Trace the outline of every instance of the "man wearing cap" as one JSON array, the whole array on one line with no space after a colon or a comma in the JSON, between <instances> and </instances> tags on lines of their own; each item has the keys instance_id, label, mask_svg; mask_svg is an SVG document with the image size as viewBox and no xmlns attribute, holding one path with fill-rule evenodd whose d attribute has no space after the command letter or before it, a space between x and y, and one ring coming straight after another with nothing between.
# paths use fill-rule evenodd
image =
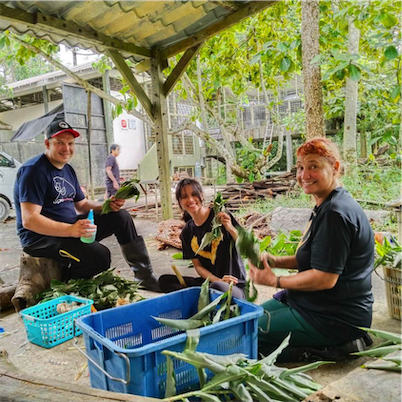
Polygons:
<instances>
[{"instance_id":1,"label":"man wearing cap","mask_svg":"<svg viewBox=\"0 0 402 402\"><path fill-rule=\"evenodd\" d=\"M127 262L132 268L136 278L142 282L143 287L153 290L158 290L157 279L154 275L144 240L137 233L132 219L128 212L121 208L125 201L112 197L111 207L114 212L104 215L100 215L102 204L85 198L73 168L68 163L74 155L75 140L80 134L60 117L56 117L46 131L45 152L25 162L18 171L14 189L14 196L17 220L17 230L24 252L36 257L46 257L59 261L63 268L63 279L78 278L89 278L109 268L111 260L109 249L98 242L114 233L117 239ZM94 225L88 220L78 216L77 213L86 216L90 209L94 209ZM89 243L81 242L80 237L91 237L96 230L96 241Z\"/></svg>"}]
</instances>

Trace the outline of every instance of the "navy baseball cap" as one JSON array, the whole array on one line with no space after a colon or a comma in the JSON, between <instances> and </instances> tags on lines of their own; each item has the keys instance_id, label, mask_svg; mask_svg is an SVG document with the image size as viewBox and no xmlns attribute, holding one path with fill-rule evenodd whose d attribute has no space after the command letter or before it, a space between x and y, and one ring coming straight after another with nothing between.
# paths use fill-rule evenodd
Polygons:
<instances>
[{"instance_id":1,"label":"navy baseball cap","mask_svg":"<svg viewBox=\"0 0 402 402\"><path fill-rule=\"evenodd\" d=\"M48 127L46 130L46 138L48 139L53 138L60 134L67 132L71 133L74 137L75 138L79 137L80 133L74 130L73 129L63 118L56 118Z\"/></svg>"}]
</instances>

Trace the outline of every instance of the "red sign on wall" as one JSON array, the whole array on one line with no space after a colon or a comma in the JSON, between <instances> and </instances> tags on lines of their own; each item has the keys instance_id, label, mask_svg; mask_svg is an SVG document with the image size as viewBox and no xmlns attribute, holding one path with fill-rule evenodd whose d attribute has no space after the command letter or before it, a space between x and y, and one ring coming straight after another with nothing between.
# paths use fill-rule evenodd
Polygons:
<instances>
[{"instance_id":1,"label":"red sign on wall","mask_svg":"<svg viewBox=\"0 0 402 402\"><path fill-rule=\"evenodd\" d=\"M127 129L127 120L123 119L121 121L121 126L123 129Z\"/></svg>"}]
</instances>

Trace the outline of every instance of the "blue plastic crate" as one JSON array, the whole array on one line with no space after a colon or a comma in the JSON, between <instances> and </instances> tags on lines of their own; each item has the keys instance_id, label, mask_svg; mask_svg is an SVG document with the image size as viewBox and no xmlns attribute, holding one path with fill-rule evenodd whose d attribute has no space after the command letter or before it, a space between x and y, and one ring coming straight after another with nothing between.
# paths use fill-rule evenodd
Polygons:
<instances>
[{"instance_id":1,"label":"blue plastic crate","mask_svg":"<svg viewBox=\"0 0 402 402\"><path fill-rule=\"evenodd\" d=\"M74 319L90 313L93 301L88 299L72 296L63 296L25 309L20 312L27 332L28 341L45 348L51 348L74 337L82 334L82 330L74 325ZM65 313L57 314L57 305L62 302L66 302L70 304L73 302L83 303L83 305L75 309Z\"/></svg>"},{"instance_id":2,"label":"blue plastic crate","mask_svg":"<svg viewBox=\"0 0 402 402\"><path fill-rule=\"evenodd\" d=\"M200 287L194 287L170 293L162 296L113 309L106 310L77 319L77 324L83 331L92 387L111 391L134 394L151 397L163 398L165 394L166 380L166 357L160 353L164 350L183 352L187 336L185 332L166 327L155 320L150 316L176 319L188 318L197 312ZM200 329L200 340L196 351L222 355L227 355L235 353L243 353L253 359L257 359L257 320L263 313L262 307L242 300L235 299L240 308L241 315ZM198 377L196 369L187 363L174 359L177 391L181 393L196 388L198 384ZM211 301L222 293L210 289Z\"/></svg>"}]
</instances>

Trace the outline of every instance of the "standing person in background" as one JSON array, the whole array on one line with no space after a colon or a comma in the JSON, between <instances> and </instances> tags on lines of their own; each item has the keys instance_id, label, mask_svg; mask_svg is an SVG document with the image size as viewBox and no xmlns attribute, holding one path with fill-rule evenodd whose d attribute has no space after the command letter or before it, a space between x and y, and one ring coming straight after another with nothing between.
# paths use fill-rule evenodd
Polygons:
<instances>
[{"instance_id":1,"label":"standing person in background","mask_svg":"<svg viewBox=\"0 0 402 402\"><path fill-rule=\"evenodd\" d=\"M250 276L255 283L284 289L262 305L266 313L259 319L259 351L266 356L276 348L291 331L290 346L284 350L282 360L338 360L349 357L349 353L363 350L373 342L361 327L370 327L372 319L372 309L373 299L371 279L374 261L374 236L369 222L362 208L340 184L339 179L341 168L339 151L334 143L326 138L314 138L299 147L297 151L297 181L305 193L313 196L316 204L314 208L308 225L295 255L282 257L270 255L262 257L264 269L260 270L253 266L250 267ZM298 269L298 274L283 277L275 275L271 268Z\"/></svg>"},{"instance_id":2,"label":"standing person in background","mask_svg":"<svg viewBox=\"0 0 402 402\"><path fill-rule=\"evenodd\" d=\"M110 147L110 153L106 161L105 167L106 171L106 185L107 197L105 198L110 198L110 196L114 195L120 187L120 172L117 157L120 153L120 146L117 144L112 144Z\"/></svg>"}]
</instances>

